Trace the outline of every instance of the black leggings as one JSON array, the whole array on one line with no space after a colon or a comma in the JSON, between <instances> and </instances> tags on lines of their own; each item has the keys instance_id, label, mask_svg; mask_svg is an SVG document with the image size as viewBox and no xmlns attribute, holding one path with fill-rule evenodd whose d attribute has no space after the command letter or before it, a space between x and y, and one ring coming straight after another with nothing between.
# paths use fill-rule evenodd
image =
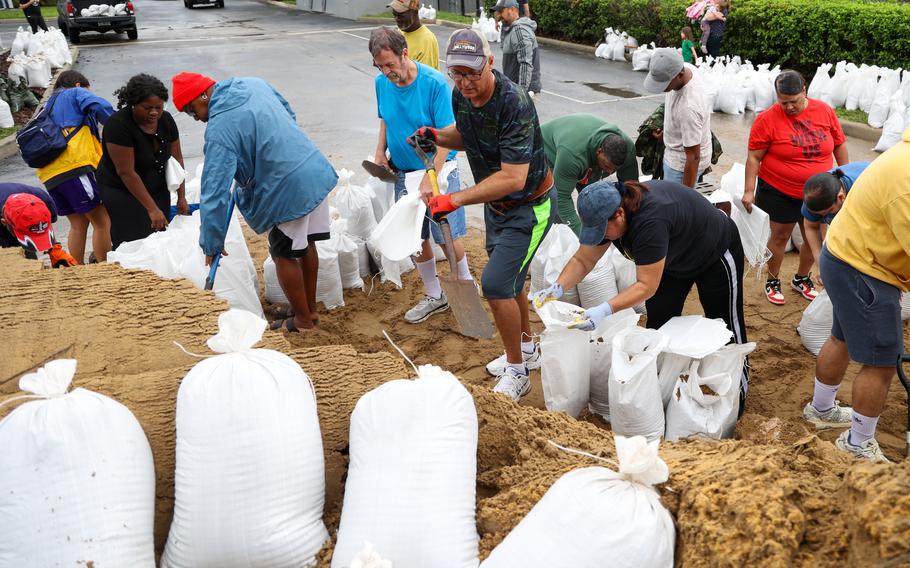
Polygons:
<instances>
[{"instance_id":1,"label":"black leggings","mask_svg":"<svg viewBox=\"0 0 910 568\"><path fill-rule=\"evenodd\" d=\"M38 14L39 15L30 15L26 16L27 21L31 27L32 33L37 33L39 27L43 30L48 32L48 28L42 15Z\"/></svg>"},{"instance_id":2,"label":"black leggings","mask_svg":"<svg viewBox=\"0 0 910 568\"><path fill-rule=\"evenodd\" d=\"M716 35L712 33L708 39L706 48L709 54L713 57L719 57L721 45L723 37L722 33Z\"/></svg>"},{"instance_id":3,"label":"black leggings","mask_svg":"<svg viewBox=\"0 0 910 568\"><path fill-rule=\"evenodd\" d=\"M121 243L136 240L143 239L152 233L151 221L145 208L128 190L106 186L99 184L98 189L103 204L107 209L111 222L111 230L112 250L117 248ZM170 193L167 190L149 194L165 216L169 218L170 208Z\"/></svg>"}]
</instances>

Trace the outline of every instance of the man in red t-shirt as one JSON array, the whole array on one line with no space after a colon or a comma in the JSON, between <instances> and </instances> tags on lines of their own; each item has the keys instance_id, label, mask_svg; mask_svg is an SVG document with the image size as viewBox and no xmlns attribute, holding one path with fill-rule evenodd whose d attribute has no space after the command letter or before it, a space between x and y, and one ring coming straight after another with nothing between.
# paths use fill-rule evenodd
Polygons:
<instances>
[{"instance_id":1,"label":"man in red t-shirt","mask_svg":"<svg viewBox=\"0 0 910 568\"><path fill-rule=\"evenodd\" d=\"M790 286L809 301L818 296L810 274L813 261L812 251L806 242L801 211L804 185L810 176L832 169L832 155L839 166L849 162L845 136L834 110L826 103L807 97L805 80L797 71L786 70L780 73L775 81L778 103L760 114L753 123L750 133L745 178L745 189L742 201L747 211L751 211L753 203L770 215L771 236L767 245L772 255L768 263L768 277L765 288L768 301L778 305L784 304L779 275L786 245L797 223L800 228L804 243L801 248L799 266Z\"/></svg>"}]
</instances>

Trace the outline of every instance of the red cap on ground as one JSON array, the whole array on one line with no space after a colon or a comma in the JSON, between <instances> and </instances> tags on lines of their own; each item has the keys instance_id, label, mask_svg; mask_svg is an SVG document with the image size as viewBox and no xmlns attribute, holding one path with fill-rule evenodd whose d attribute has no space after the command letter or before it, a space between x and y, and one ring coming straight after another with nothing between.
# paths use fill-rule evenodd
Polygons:
<instances>
[{"instance_id":1,"label":"red cap on ground","mask_svg":"<svg viewBox=\"0 0 910 568\"><path fill-rule=\"evenodd\" d=\"M173 102L178 111L182 112L186 105L201 95L210 87L216 83L212 78L197 73L183 72L176 75L172 78L172 90Z\"/></svg>"},{"instance_id":2,"label":"red cap on ground","mask_svg":"<svg viewBox=\"0 0 910 568\"><path fill-rule=\"evenodd\" d=\"M51 223L51 214L45 203L34 195L22 193L12 194L7 200L3 208L3 216L9 224L15 236L22 245L40 252L45 252L53 247L53 235Z\"/></svg>"}]
</instances>

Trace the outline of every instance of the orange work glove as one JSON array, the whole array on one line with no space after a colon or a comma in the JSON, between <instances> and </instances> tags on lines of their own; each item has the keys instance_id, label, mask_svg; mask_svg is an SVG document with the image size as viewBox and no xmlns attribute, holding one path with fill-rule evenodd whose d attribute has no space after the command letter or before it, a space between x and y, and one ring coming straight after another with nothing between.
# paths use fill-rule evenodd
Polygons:
<instances>
[{"instance_id":1,"label":"orange work glove","mask_svg":"<svg viewBox=\"0 0 910 568\"><path fill-rule=\"evenodd\" d=\"M67 252L62 248L61 244L55 243L48 253L53 268L77 266L76 260Z\"/></svg>"}]
</instances>

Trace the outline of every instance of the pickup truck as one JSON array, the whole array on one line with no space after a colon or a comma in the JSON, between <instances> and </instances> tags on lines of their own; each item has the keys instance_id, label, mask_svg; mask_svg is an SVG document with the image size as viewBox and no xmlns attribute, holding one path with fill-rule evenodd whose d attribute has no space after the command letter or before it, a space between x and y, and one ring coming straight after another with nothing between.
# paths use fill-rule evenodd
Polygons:
<instances>
[{"instance_id":1,"label":"pickup truck","mask_svg":"<svg viewBox=\"0 0 910 568\"><path fill-rule=\"evenodd\" d=\"M133 4L131 1L116 2L111 0L57 0L58 26L61 31L69 37L71 43L75 44L79 43L81 34L88 31L103 33L110 31L117 33L126 33L130 40L137 40L138 32ZM93 10L89 8L93 6L99 6ZM120 10L114 10L115 5Z\"/></svg>"}]
</instances>

